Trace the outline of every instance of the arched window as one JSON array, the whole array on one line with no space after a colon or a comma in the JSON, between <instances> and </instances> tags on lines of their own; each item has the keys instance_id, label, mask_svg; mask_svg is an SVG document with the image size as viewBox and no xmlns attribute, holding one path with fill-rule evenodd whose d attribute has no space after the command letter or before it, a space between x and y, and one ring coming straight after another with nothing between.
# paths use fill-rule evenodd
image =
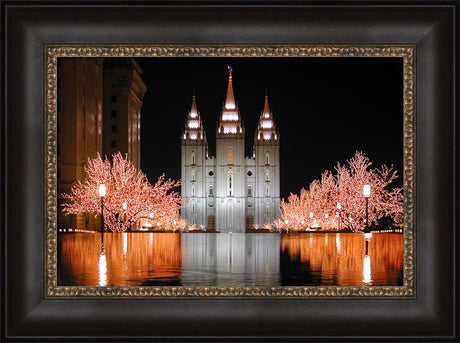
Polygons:
<instances>
[{"instance_id":1,"label":"arched window","mask_svg":"<svg viewBox=\"0 0 460 343\"><path fill-rule=\"evenodd\" d=\"M213 191L213 186L211 186L213 185L209 186L209 196L212 197L214 196Z\"/></svg>"},{"instance_id":2,"label":"arched window","mask_svg":"<svg viewBox=\"0 0 460 343\"><path fill-rule=\"evenodd\" d=\"M192 225L196 224L196 220L195 217L192 217L191 219L191 223Z\"/></svg>"},{"instance_id":3,"label":"arched window","mask_svg":"<svg viewBox=\"0 0 460 343\"><path fill-rule=\"evenodd\" d=\"M265 181L268 182L270 181L270 172L268 171L266 171L265 177Z\"/></svg>"},{"instance_id":4,"label":"arched window","mask_svg":"<svg viewBox=\"0 0 460 343\"><path fill-rule=\"evenodd\" d=\"M269 165L270 163L270 159L269 152L266 152L265 157L265 165Z\"/></svg>"},{"instance_id":5,"label":"arched window","mask_svg":"<svg viewBox=\"0 0 460 343\"><path fill-rule=\"evenodd\" d=\"M250 186L248 186L248 190L247 193L248 197L251 197L252 195L252 187Z\"/></svg>"},{"instance_id":6,"label":"arched window","mask_svg":"<svg viewBox=\"0 0 460 343\"><path fill-rule=\"evenodd\" d=\"M265 194L267 197L270 196L270 187L268 186L266 186L266 192L265 193L267 194Z\"/></svg>"},{"instance_id":7,"label":"arched window","mask_svg":"<svg viewBox=\"0 0 460 343\"><path fill-rule=\"evenodd\" d=\"M196 206L195 202L192 202L191 205L191 209L192 213L195 213L196 211Z\"/></svg>"},{"instance_id":8,"label":"arched window","mask_svg":"<svg viewBox=\"0 0 460 343\"><path fill-rule=\"evenodd\" d=\"M195 195L195 186L192 186L191 189L191 196L194 197Z\"/></svg>"},{"instance_id":9,"label":"arched window","mask_svg":"<svg viewBox=\"0 0 460 343\"><path fill-rule=\"evenodd\" d=\"M228 172L227 177L227 192L228 196L233 196L233 187L234 185L233 174L232 172Z\"/></svg>"},{"instance_id":10,"label":"arched window","mask_svg":"<svg viewBox=\"0 0 460 343\"><path fill-rule=\"evenodd\" d=\"M268 202L265 206L265 213L268 213L266 214L270 213L270 210Z\"/></svg>"},{"instance_id":11,"label":"arched window","mask_svg":"<svg viewBox=\"0 0 460 343\"><path fill-rule=\"evenodd\" d=\"M191 173L191 181L196 181L196 177L195 170L192 170Z\"/></svg>"},{"instance_id":12,"label":"arched window","mask_svg":"<svg viewBox=\"0 0 460 343\"><path fill-rule=\"evenodd\" d=\"M229 165L233 165L233 150L232 148L228 148L227 151L227 164Z\"/></svg>"},{"instance_id":13,"label":"arched window","mask_svg":"<svg viewBox=\"0 0 460 343\"><path fill-rule=\"evenodd\" d=\"M196 158L195 153L196 152L192 151L191 156L191 165L195 165L196 163Z\"/></svg>"},{"instance_id":14,"label":"arched window","mask_svg":"<svg viewBox=\"0 0 460 343\"><path fill-rule=\"evenodd\" d=\"M246 224L247 228L253 228L254 222L254 218L252 216L248 216L247 218L247 222Z\"/></svg>"},{"instance_id":15,"label":"arched window","mask_svg":"<svg viewBox=\"0 0 460 343\"><path fill-rule=\"evenodd\" d=\"M215 229L215 217L213 216L208 216L207 223L208 221L208 229Z\"/></svg>"}]
</instances>

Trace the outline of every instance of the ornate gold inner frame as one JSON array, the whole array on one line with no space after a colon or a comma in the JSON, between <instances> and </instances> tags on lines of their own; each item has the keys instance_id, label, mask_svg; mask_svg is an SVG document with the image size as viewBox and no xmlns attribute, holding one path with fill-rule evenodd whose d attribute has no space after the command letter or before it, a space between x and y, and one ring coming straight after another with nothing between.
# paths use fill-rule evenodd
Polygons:
<instances>
[{"instance_id":1,"label":"ornate gold inner frame","mask_svg":"<svg viewBox=\"0 0 460 343\"><path fill-rule=\"evenodd\" d=\"M45 50L45 71L46 75L45 104L46 145L45 152L45 194L46 198L45 219L45 298L144 298L155 299L176 298L180 299L187 298L319 298L397 298L412 299L416 297L415 260L415 246L416 242L415 227L415 104L416 73L415 68L416 53L415 45L260 45L125 45L103 45L99 46L69 45L46 45ZM57 286L57 124L57 59L61 57L244 57L316 57L320 58L335 57L401 57L403 62L403 147L404 223L404 240L403 286L374 286L352 287L339 286L271 287L181 287L177 286L159 287L99 287Z\"/></svg>"}]
</instances>

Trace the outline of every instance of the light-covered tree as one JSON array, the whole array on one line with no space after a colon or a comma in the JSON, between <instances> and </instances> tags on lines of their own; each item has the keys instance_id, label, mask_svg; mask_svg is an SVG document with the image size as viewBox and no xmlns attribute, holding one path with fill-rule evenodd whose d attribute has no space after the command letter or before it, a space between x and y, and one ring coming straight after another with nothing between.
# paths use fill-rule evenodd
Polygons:
<instances>
[{"instance_id":1,"label":"light-covered tree","mask_svg":"<svg viewBox=\"0 0 460 343\"><path fill-rule=\"evenodd\" d=\"M320 180L314 180L310 185L308 190L301 189L300 195L291 193L287 200L281 200L281 209L282 219L289 222L289 227L295 230L303 229L306 223L309 227L319 226L330 229L337 226L340 220L342 228L348 228L354 231L362 231L366 228L365 218L366 206L362 191L365 184L371 185L371 196L368 201L369 225L376 224L383 218L388 218L392 220L395 226L402 226L403 204L403 196L402 189L395 187L391 188L391 183L398 177L397 171L384 165L379 168L371 168L372 162L361 152L356 152L355 156L347 161L347 165L337 164L335 176L329 170L323 173ZM340 202L340 211L336 208Z\"/></svg>"},{"instance_id":2,"label":"light-covered tree","mask_svg":"<svg viewBox=\"0 0 460 343\"><path fill-rule=\"evenodd\" d=\"M93 159L88 159L84 169L87 176L84 182L77 181L73 184L70 194L62 194L63 198L69 200L63 206L62 211L67 215L81 213L90 213L96 216L101 214L101 199L98 191L100 183L106 185L106 195L104 199L104 219L105 227L114 232L124 232L133 225L139 225L141 221L169 225L180 220L179 210L183 202L182 197L172 189L179 186L180 182L165 179L164 175L160 176L154 185L150 184L145 174L135 168L129 159L119 152L112 156L112 164L106 156L103 160L99 154Z\"/></svg>"}]
</instances>

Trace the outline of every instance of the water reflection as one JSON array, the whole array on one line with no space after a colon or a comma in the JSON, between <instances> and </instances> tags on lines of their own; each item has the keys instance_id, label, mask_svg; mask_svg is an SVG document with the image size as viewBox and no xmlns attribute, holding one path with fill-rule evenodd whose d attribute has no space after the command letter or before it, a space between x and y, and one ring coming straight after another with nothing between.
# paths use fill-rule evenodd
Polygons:
<instances>
[{"instance_id":1,"label":"water reflection","mask_svg":"<svg viewBox=\"0 0 460 343\"><path fill-rule=\"evenodd\" d=\"M58 283L64 285L75 285L94 286L101 285L104 280L107 286L161 285L180 285L181 248L180 243L180 235L171 233L157 234L152 236L148 233L104 234L104 253L101 255L100 240L100 234L84 233L74 233L60 235L60 252L58 256Z\"/></svg>"},{"instance_id":2,"label":"water reflection","mask_svg":"<svg viewBox=\"0 0 460 343\"><path fill-rule=\"evenodd\" d=\"M68 233L59 235L58 258L58 285L103 286L168 285L201 286L231 286L340 285L344 286L363 285L402 285L403 237L399 234L374 234L366 240L363 234L315 233L293 234L216 234L190 233L186 234L162 233L143 233L105 234L103 250L99 233Z\"/></svg>"},{"instance_id":3,"label":"water reflection","mask_svg":"<svg viewBox=\"0 0 460 343\"><path fill-rule=\"evenodd\" d=\"M280 284L279 275L280 268L279 257L280 236L276 234L199 234L191 233L182 235L182 269L181 276L182 284L186 286L209 285L221 286L260 285L270 285L275 286Z\"/></svg>"},{"instance_id":4,"label":"water reflection","mask_svg":"<svg viewBox=\"0 0 460 343\"><path fill-rule=\"evenodd\" d=\"M283 235L281 242L281 265L288 268L281 268L282 285L332 285L351 286L374 285L402 285L403 276L402 272L403 256L403 236L399 234L374 234L367 243L363 234L343 233L335 234L335 245L328 244L328 234L310 233L309 234Z\"/></svg>"},{"instance_id":5,"label":"water reflection","mask_svg":"<svg viewBox=\"0 0 460 343\"><path fill-rule=\"evenodd\" d=\"M101 253L99 259L99 285L102 286L107 286L107 262L105 252L102 245Z\"/></svg>"}]
</instances>

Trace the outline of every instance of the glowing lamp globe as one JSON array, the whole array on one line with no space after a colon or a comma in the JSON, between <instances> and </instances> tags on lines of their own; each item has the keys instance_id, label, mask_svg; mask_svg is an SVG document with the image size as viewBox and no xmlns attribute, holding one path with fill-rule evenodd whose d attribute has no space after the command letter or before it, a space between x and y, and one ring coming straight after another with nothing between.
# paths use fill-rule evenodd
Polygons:
<instances>
[{"instance_id":1,"label":"glowing lamp globe","mask_svg":"<svg viewBox=\"0 0 460 343\"><path fill-rule=\"evenodd\" d=\"M363 196L367 198L370 197L371 192L370 189L370 185L364 185L363 188Z\"/></svg>"},{"instance_id":2,"label":"glowing lamp globe","mask_svg":"<svg viewBox=\"0 0 460 343\"><path fill-rule=\"evenodd\" d=\"M105 197L106 195L106 185L102 183L102 184L99 185L99 190L98 188L99 196L101 197Z\"/></svg>"}]
</instances>

